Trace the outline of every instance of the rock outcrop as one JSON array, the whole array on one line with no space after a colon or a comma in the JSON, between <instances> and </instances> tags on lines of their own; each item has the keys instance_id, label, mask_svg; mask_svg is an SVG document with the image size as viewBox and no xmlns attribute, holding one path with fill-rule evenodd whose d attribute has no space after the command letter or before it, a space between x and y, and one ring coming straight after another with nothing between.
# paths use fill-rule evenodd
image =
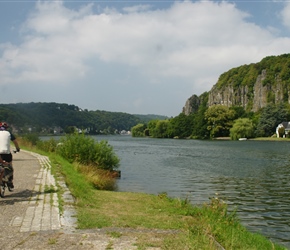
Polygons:
<instances>
[{"instance_id":1,"label":"rock outcrop","mask_svg":"<svg viewBox=\"0 0 290 250\"><path fill-rule=\"evenodd\" d=\"M268 63L268 67L262 68L259 72L257 68L261 67L263 60L259 63L251 66L248 65L233 69L223 74L223 78L217 82L208 93L208 107L217 104L224 105L229 107L234 106L238 106L242 107L246 110L256 112L270 103L277 104L284 102L290 103L290 79L284 76L290 76L290 55L282 55L283 63L277 64L279 63L279 57L270 57L270 59L266 58L264 60ZM197 111L201 102L200 97L193 95L187 100L183 109L184 114L188 115ZM242 82L244 78L249 78L250 73L253 80L245 84ZM253 72L249 73L245 73L245 69L249 70L253 70L253 68L259 73L253 74ZM271 69L278 64L280 70L280 71Z\"/></svg>"},{"instance_id":2,"label":"rock outcrop","mask_svg":"<svg viewBox=\"0 0 290 250\"><path fill-rule=\"evenodd\" d=\"M185 106L183 108L182 112L186 115L188 115L192 113L195 113L198 109L200 105L200 99L197 95L193 95L188 99L187 100Z\"/></svg>"}]
</instances>

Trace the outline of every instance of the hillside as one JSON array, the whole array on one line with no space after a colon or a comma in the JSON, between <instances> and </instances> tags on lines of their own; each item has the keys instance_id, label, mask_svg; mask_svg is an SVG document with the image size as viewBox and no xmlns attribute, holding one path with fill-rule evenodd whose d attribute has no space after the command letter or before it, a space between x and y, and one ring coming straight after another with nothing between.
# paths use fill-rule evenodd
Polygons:
<instances>
[{"instance_id":1,"label":"hillside","mask_svg":"<svg viewBox=\"0 0 290 250\"><path fill-rule=\"evenodd\" d=\"M221 74L217 82L208 93L208 105L209 107L216 104L221 104L229 107L234 106L238 106L242 107L247 111L257 112L268 104L290 103L290 97L289 93L290 89L290 54L284 54L279 56L270 56L266 57L259 62L254 64L244 65L231 69L225 73ZM182 112L187 115L196 111L201 103L200 96L193 95L187 100Z\"/></svg>"},{"instance_id":2,"label":"hillside","mask_svg":"<svg viewBox=\"0 0 290 250\"><path fill-rule=\"evenodd\" d=\"M110 133L119 132L123 130L129 131L135 125L146 120L147 115L135 115L119 112L98 111L100 110L92 111L84 110L74 105L55 103L19 103L15 104L0 104L0 120L8 122L13 128L13 129L19 133L34 132L47 134L48 133L60 133L73 128L74 127L86 130L89 134Z\"/></svg>"}]
</instances>

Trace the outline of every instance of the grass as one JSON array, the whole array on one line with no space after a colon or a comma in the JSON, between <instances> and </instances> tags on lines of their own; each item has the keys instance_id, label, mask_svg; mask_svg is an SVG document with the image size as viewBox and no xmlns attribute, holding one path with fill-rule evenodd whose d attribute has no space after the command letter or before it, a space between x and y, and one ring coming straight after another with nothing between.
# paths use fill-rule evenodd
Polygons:
<instances>
[{"instance_id":1,"label":"grass","mask_svg":"<svg viewBox=\"0 0 290 250\"><path fill-rule=\"evenodd\" d=\"M227 205L216 196L207 203L199 206L192 206L187 200L175 199L168 197L165 193L157 195L153 195L141 193L125 192L103 191L96 189L94 182L90 181L90 171L77 165L71 164L55 154L50 154L49 157L51 161L52 171L56 178L60 175L65 177L65 180L72 194L76 199L75 207L77 211L78 228L82 229L105 228L121 229L121 232L117 230L111 232L112 236L119 237L125 235L137 237L136 247L141 250L152 247L171 250L200 249L257 249L261 249L265 250L269 249L286 249L273 243L265 237L259 234L249 232L243 227L234 213L229 213L227 209ZM108 244L107 249L112 248ZM42 152L37 153L46 154Z\"/></svg>"},{"instance_id":2,"label":"grass","mask_svg":"<svg viewBox=\"0 0 290 250\"><path fill-rule=\"evenodd\" d=\"M112 172L107 170L99 169L93 166L89 166L80 164L74 164L77 170L85 176L86 180L94 186L94 188L101 190L111 190L111 191L115 190L116 186L115 185L115 178L112 178Z\"/></svg>"},{"instance_id":3,"label":"grass","mask_svg":"<svg viewBox=\"0 0 290 250\"><path fill-rule=\"evenodd\" d=\"M258 137L257 138L253 138L249 139L252 140L267 141L282 141L289 142L290 140L290 138L285 138L269 137Z\"/></svg>"}]
</instances>

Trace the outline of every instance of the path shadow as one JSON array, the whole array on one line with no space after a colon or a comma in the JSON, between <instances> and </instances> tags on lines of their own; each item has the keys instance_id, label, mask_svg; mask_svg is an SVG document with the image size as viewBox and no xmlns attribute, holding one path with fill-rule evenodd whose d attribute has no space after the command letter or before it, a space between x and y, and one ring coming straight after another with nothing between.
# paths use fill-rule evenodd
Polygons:
<instances>
[{"instance_id":1,"label":"path shadow","mask_svg":"<svg viewBox=\"0 0 290 250\"><path fill-rule=\"evenodd\" d=\"M40 192L32 191L27 189L18 192L16 191L13 192L5 191L5 195L4 198L0 198L0 206L5 205L12 205L19 202L27 202L36 197L40 194Z\"/></svg>"},{"instance_id":2,"label":"path shadow","mask_svg":"<svg viewBox=\"0 0 290 250\"><path fill-rule=\"evenodd\" d=\"M18 161L30 161L34 160L37 161L37 159L32 157L32 158L18 159L13 158L13 162Z\"/></svg>"}]
</instances>

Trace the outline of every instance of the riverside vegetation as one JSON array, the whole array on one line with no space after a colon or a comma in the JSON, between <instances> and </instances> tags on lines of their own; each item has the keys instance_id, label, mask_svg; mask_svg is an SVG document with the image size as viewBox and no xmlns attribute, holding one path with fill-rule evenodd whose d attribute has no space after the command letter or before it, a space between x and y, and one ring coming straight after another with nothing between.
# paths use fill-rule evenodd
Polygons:
<instances>
[{"instance_id":1,"label":"riverside vegetation","mask_svg":"<svg viewBox=\"0 0 290 250\"><path fill-rule=\"evenodd\" d=\"M258 234L247 231L245 227L240 224L235 212L228 213L227 204L216 196L211 198L208 203L197 206L192 205L186 200L169 198L166 193L155 195L127 192L113 192L115 184L115 179L110 172L118 167L119 161L112 148L106 141L98 142L89 137L82 134L75 134L64 137L59 142L53 139L46 141L41 141L36 137L30 135L19 139L26 149L46 155L50 158L53 173L56 178L60 175L64 177L71 192L76 199L75 207L77 211L78 229L108 228L116 228L115 232L111 232L111 236L118 237L125 235L134 235L137 239L136 245L138 249L145 249L149 247L157 247L161 249L183 250L188 249L286 249ZM122 228L144 230L144 233L138 234L133 230L116 230ZM61 198L61 187L58 192Z\"/></svg>"}]
</instances>

